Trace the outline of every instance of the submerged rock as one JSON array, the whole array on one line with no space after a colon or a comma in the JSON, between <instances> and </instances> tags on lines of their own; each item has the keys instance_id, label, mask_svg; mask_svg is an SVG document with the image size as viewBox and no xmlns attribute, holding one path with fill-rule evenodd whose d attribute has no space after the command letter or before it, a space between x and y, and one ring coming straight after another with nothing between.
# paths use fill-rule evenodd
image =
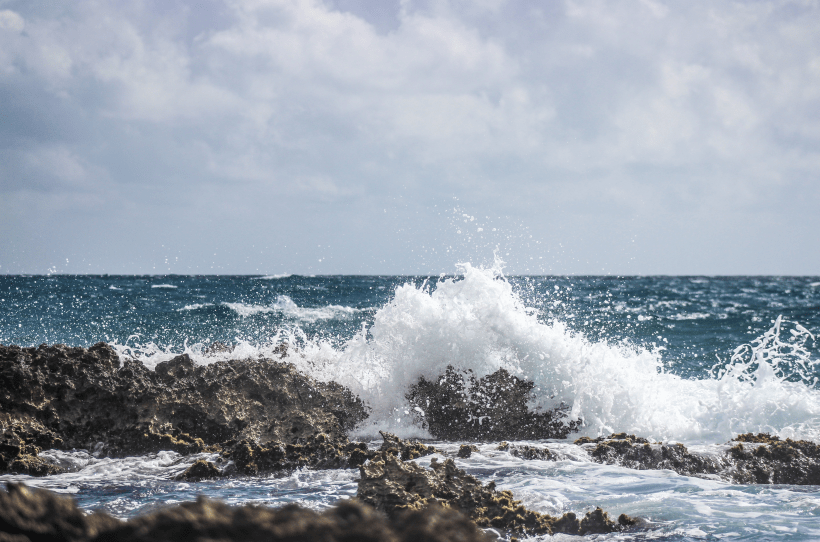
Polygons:
<instances>
[{"instance_id":1,"label":"submerged rock","mask_svg":"<svg viewBox=\"0 0 820 542\"><path fill-rule=\"evenodd\" d=\"M30 489L21 484L8 484L8 491L0 491L0 541L16 542L174 542L215 540L245 542L287 541L438 542L488 542L495 538L483 532L465 516L455 511L436 506L415 510L390 518L357 501L343 501L321 513L292 504L277 509L251 505L233 507L201 497L196 501L168 507L124 522L103 513L85 514L71 498L60 496L45 490Z\"/></svg>"},{"instance_id":2,"label":"submerged rock","mask_svg":"<svg viewBox=\"0 0 820 542\"><path fill-rule=\"evenodd\" d=\"M382 452L360 468L361 476L356 497L392 517L414 510L422 510L431 505L438 504L462 512L481 527L492 527L512 533L533 535L558 533L577 534L610 533L635 524L635 520L623 514L615 523L600 508L587 514L581 519L571 512L558 518L528 510L507 491L497 491L493 482L483 485L474 477L457 468L451 458L440 464L435 457L431 462L431 469L427 469L413 462L404 462L394 454Z\"/></svg>"},{"instance_id":3,"label":"submerged rock","mask_svg":"<svg viewBox=\"0 0 820 542\"><path fill-rule=\"evenodd\" d=\"M427 429L436 438L446 440L463 440L486 441L564 438L579 427L580 422L566 419L566 407L544 412L532 412L527 405L532 398L534 383L515 377L503 369L481 378L476 378L470 371L462 372L450 366L438 380L430 381L422 377L410 389L406 396L414 410L417 423Z\"/></svg>"},{"instance_id":4,"label":"submerged rock","mask_svg":"<svg viewBox=\"0 0 820 542\"><path fill-rule=\"evenodd\" d=\"M553 461L557 460L557 456L550 450L546 447L541 447L525 445L507 445L504 450L509 452L512 455L519 458L529 460L536 460Z\"/></svg>"},{"instance_id":5,"label":"submerged rock","mask_svg":"<svg viewBox=\"0 0 820 542\"><path fill-rule=\"evenodd\" d=\"M345 388L335 383L320 383L301 373L291 364L270 360L236 360L197 367L186 354L159 364L153 372L136 360L121 361L112 348L102 342L87 349L58 345L27 348L0 345L0 422L4 431L4 443L13 446L16 441L42 448L78 449L97 449L108 455L142 454L169 449L185 454L218 449L215 445L229 441L239 441L295 443L321 433L333 439L344 439L346 432L367 416L365 406ZM0 450L8 471L9 459L14 451L9 448Z\"/></svg>"},{"instance_id":6,"label":"submerged rock","mask_svg":"<svg viewBox=\"0 0 820 542\"><path fill-rule=\"evenodd\" d=\"M470 458L473 452L478 452L479 450L477 446L473 445L468 445L462 444L459 448L457 455L460 458Z\"/></svg>"}]
</instances>

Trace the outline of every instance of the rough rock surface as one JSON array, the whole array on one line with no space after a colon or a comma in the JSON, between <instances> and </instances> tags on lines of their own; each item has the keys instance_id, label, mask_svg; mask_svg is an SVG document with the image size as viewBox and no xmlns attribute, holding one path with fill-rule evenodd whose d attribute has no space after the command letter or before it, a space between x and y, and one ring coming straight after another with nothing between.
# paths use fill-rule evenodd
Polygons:
<instances>
[{"instance_id":1,"label":"rough rock surface","mask_svg":"<svg viewBox=\"0 0 820 542\"><path fill-rule=\"evenodd\" d=\"M198 459L188 468L182 473L174 478L178 481L187 481L194 482L203 480L219 478L222 477L222 473L218 467L209 461L202 459Z\"/></svg>"},{"instance_id":2,"label":"rough rock surface","mask_svg":"<svg viewBox=\"0 0 820 542\"><path fill-rule=\"evenodd\" d=\"M275 440L262 445L248 440L241 441L224 450L223 456L233 460L237 471L241 474L250 476L271 473L287 473L299 468L307 467L317 469L356 468L376 453L367 449L366 444L349 442L346 438L333 439L321 433L296 442L284 444Z\"/></svg>"},{"instance_id":3,"label":"rough rock surface","mask_svg":"<svg viewBox=\"0 0 820 542\"><path fill-rule=\"evenodd\" d=\"M506 451L516 457L527 460L538 460L553 461L557 460L557 456L552 451L545 447L541 447L525 445L512 445L506 442L501 442L497 448L500 451Z\"/></svg>"},{"instance_id":4,"label":"rough rock surface","mask_svg":"<svg viewBox=\"0 0 820 542\"><path fill-rule=\"evenodd\" d=\"M73 499L40 489L31 489L21 484L8 483L6 491L0 491L0 542L47 542L52 541L77 542L93 539L100 533L116 527L121 522L104 513L86 514L76 506Z\"/></svg>"},{"instance_id":5,"label":"rough rock surface","mask_svg":"<svg viewBox=\"0 0 820 542\"><path fill-rule=\"evenodd\" d=\"M527 405L531 401L534 383L514 377L502 369L479 379L470 372L458 371L451 366L435 381L428 381L422 377L409 391L406 397L415 410L417 423L425 427L436 439L486 441L563 438L578 428L580 422L565 420L566 408L543 412L532 412Z\"/></svg>"},{"instance_id":6,"label":"rough rock surface","mask_svg":"<svg viewBox=\"0 0 820 542\"><path fill-rule=\"evenodd\" d=\"M232 507L200 497L197 501L165 508L124 522L102 513L86 514L70 498L16 484L8 484L8 491L0 491L0 542L157 542L212 541L263 542L272 541L367 542L488 542L495 538L484 533L468 518L455 511L436 506L411 511L391 519L364 504L354 501L344 501L321 514L297 505L289 505L277 509L255 506Z\"/></svg>"},{"instance_id":7,"label":"rough rock surface","mask_svg":"<svg viewBox=\"0 0 820 542\"><path fill-rule=\"evenodd\" d=\"M0 426L4 434L0 450L0 468L14 472L47 474L34 460L38 448L94 448L103 443L102 451L108 455L140 454L169 449L182 453L200 452L224 442L239 441L297 443L322 432L332 439L346 441L345 433L368 415L364 404L339 384L317 382L296 370L291 364L273 360L236 360L197 367L186 354L159 364L153 372L136 360L122 361L108 345L99 343L87 349L58 345L27 348L0 345Z\"/></svg>"},{"instance_id":8,"label":"rough rock surface","mask_svg":"<svg viewBox=\"0 0 820 542\"><path fill-rule=\"evenodd\" d=\"M654 470L669 469L683 475L719 474L728 466L725 461L690 453L686 447L682 444L649 443L647 439L622 433L614 434L607 438L590 439L585 437L574 441L580 445L596 444L589 452L592 458L600 463L615 464L638 470Z\"/></svg>"},{"instance_id":9,"label":"rough rock surface","mask_svg":"<svg viewBox=\"0 0 820 542\"><path fill-rule=\"evenodd\" d=\"M668 469L687 476L715 475L729 481L745 484L775 484L820 485L820 445L809 441L782 440L766 433L755 434L749 433L740 435L733 440L736 444L723 454L715 456L705 456L689 452L682 444L649 443L646 439L622 433L594 439L583 437L574 442L587 447L592 458L600 463L615 464L639 470L658 469Z\"/></svg>"},{"instance_id":10,"label":"rough rock surface","mask_svg":"<svg viewBox=\"0 0 820 542\"><path fill-rule=\"evenodd\" d=\"M740 435L733 440L739 442L727 452L733 463L733 467L729 472L731 479L739 483L774 484L820 485L820 445L809 441L780 440L778 437L765 433L754 434L749 433Z\"/></svg>"},{"instance_id":11,"label":"rough rock surface","mask_svg":"<svg viewBox=\"0 0 820 542\"><path fill-rule=\"evenodd\" d=\"M399 456L401 460L406 461L437 453L444 455L446 454L432 446L426 445L418 441L402 440L395 435L387 432L379 431L383 439L383 443L378 451ZM375 454L372 453L368 459L372 458Z\"/></svg>"},{"instance_id":12,"label":"rough rock surface","mask_svg":"<svg viewBox=\"0 0 820 542\"><path fill-rule=\"evenodd\" d=\"M452 509L461 511L482 527L493 527L515 534L552 534L556 533L579 534L606 533L613 532L635 524L635 520L623 514L615 523L600 508L588 513L580 520L572 512L557 518L529 510L515 500L511 491L496 491L494 483L483 485L474 477L457 468L451 458L440 464L434 457L431 462L431 469L427 469L413 462L403 462L394 454L382 452L360 468L361 476L356 497L393 517L408 511L420 510L433 504L440 504Z\"/></svg>"}]
</instances>

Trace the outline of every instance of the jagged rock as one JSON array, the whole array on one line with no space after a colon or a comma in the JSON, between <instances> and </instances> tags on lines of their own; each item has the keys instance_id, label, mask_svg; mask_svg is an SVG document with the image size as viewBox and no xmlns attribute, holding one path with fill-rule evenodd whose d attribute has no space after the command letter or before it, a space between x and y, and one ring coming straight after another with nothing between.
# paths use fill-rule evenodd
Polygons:
<instances>
[{"instance_id":1,"label":"jagged rock","mask_svg":"<svg viewBox=\"0 0 820 542\"><path fill-rule=\"evenodd\" d=\"M93 539L100 533L117 527L121 522L102 512L86 514L77 507L73 499L55 494L46 490L29 488L22 484L8 483L6 491L0 491L0 540L11 542L79 542Z\"/></svg>"},{"instance_id":2,"label":"jagged rock","mask_svg":"<svg viewBox=\"0 0 820 542\"><path fill-rule=\"evenodd\" d=\"M123 522L102 513L85 514L71 498L59 496L46 490L29 489L21 484L8 484L8 491L0 491L0 542L174 542L197 541L266 542L270 541L367 542L488 542L493 539L462 514L436 506L408 512L391 520L371 507L356 501L344 501L321 513L292 504L276 509L251 505L233 507L201 497L197 501L169 507Z\"/></svg>"},{"instance_id":3,"label":"jagged rock","mask_svg":"<svg viewBox=\"0 0 820 542\"><path fill-rule=\"evenodd\" d=\"M63 472L63 469L44 460L39 455L43 445L50 448L57 444L62 444L61 440L43 426L34 420L27 419L19 420L15 423L9 423L9 416L5 413L0 413L0 423L4 429L0 438L0 472L6 472L36 476L43 476Z\"/></svg>"},{"instance_id":4,"label":"jagged rock","mask_svg":"<svg viewBox=\"0 0 820 542\"><path fill-rule=\"evenodd\" d=\"M669 469L686 476L710 474L718 474L726 468L726 463L712 458L690 453L683 444L648 443L647 439L622 433L603 438L590 439L586 436L574 442L580 445L592 443L596 444L589 452L591 457L598 462L608 464L614 464L638 470L654 470Z\"/></svg>"},{"instance_id":5,"label":"jagged rock","mask_svg":"<svg viewBox=\"0 0 820 542\"><path fill-rule=\"evenodd\" d=\"M545 447L539 447L524 445L508 445L506 450L512 455L519 458L529 460L537 460L554 461L558 458L552 451Z\"/></svg>"},{"instance_id":6,"label":"jagged rock","mask_svg":"<svg viewBox=\"0 0 820 542\"><path fill-rule=\"evenodd\" d=\"M99 449L97 443L104 443L102 451L108 455L139 454L171 449L185 454L218 449L214 446L231 440L295 443L322 432L337 440L368 415L364 405L345 388L335 383L320 383L297 371L293 365L274 360L237 360L197 366L186 354L159 364L153 372L136 360L122 361L108 345L99 343L87 349L59 345L24 348L0 345L0 420L5 434L13 433L25 443L43 447Z\"/></svg>"},{"instance_id":7,"label":"jagged rock","mask_svg":"<svg viewBox=\"0 0 820 542\"><path fill-rule=\"evenodd\" d=\"M333 439L324 434L317 434L295 444L272 441L263 445L247 440L242 440L223 452L223 456L233 460L238 472L245 475L256 475L266 473L288 473L298 468L308 467L318 469L356 468L376 453L367 449L366 443L355 443L348 441L346 437Z\"/></svg>"},{"instance_id":8,"label":"jagged rock","mask_svg":"<svg viewBox=\"0 0 820 542\"><path fill-rule=\"evenodd\" d=\"M438 439L453 440L496 441L506 439L518 440L554 438L564 438L579 427L580 421L566 419L567 407L545 412L531 412L527 405L531 401L534 383L511 376L504 368L482 378L477 378L469 371L465 372L459 371L450 366L438 380L430 381L422 377L409 391L406 396L411 405L418 424L426 428Z\"/></svg>"},{"instance_id":9,"label":"jagged rock","mask_svg":"<svg viewBox=\"0 0 820 542\"><path fill-rule=\"evenodd\" d=\"M591 443L598 443L611 440L622 440L637 444L642 444L649 443L648 439L625 433L614 433L607 437L602 437L592 438L584 436L579 438L574 441L574 444L579 445Z\"/></svg>"},{"instance_id":10,"label":"jagged rock","mask_svg":"<svg viewBox=\"0 0 820 542\"><path fill-rule=\"evenodd\" d=\"M174 478L178 481L189 481L194 482L203 480L219 478L222 474L218 467L209 461L202 459L198 459L182 473Z\"/></svg>"},{"instance_id":11,"label":"jagged rock","mask_svg":"<svg viewBox=\"0 0 820 542\"><path fill-rule=\"evenodd\" d=\"M393 517L410 510L420 510L432 504L439 504L460 511L470 517L479 527L495 527L512 533L529 534L551 534L555 533L584 534L613 532L632 524L633 520L624 515L618 523L611 521L606 513L599 509L588 513L582 520L570 513L557 518L526 509L509 491L496 491L494 482L484 486L474 477L457 468L451 458L440 464L434 457L431 463L431 469L426 469L413 462L403 462L394 454L382 452L360 468L361 476L356 497Z\"/></svg>"},{"instance_id":12,"label":"jagged rock","mask_svg":"<svg viewBox=\"0 0 820 542\"><path fill-rule=\"evenodd\" d=\"M467 458L471 457L472 453L479 451L478 447L474 445L466 445L462 444L459 448L457 455L460 458Z\"/></svg>"},{"instance_id":13,"label":"jagged rock","mask_svg":"<svg viewBox=\"0 0 820 542\"><path fill-rule=\"evenodd\" d=\"M443 453L434 447L426 445L417 441L405 441L390 433L378 431L384 440L379 450L385 453L398 454L402 460L406 461L437 453Z\"/></svg>"},{"instance_id":14,"label":"jagged rock","mask_svg":"<svg viewBox=\"0 0 820 542\"><path fill-rule=\"evenodd\" d=\"M732 439L739 442L726 453L733 463L733 467L728 474L733 481L740 483L811 485L820 485L820 445L809 441L796 441L789 439L781 441L778 437L765 433L754 434L748 433ZM760 445L746 447L743 443Z\"/></svg>"},{"instance_id":15,"label":"jagged rock","mask_svg":"<svg viewBox=\"0 0 820 542\"><path fill-rule=\"evenodd\" d=\"M589 452L593 459L601 463L614 464L639 470L668 469L687 476L715 475L734 483L814 485L820 485L820 445L809 441L782 440L767 433L754 434L750 433L740 435L732 440L738 443L720 456L707 456L692 453L682 444L649 443L646 439L622 433L594 439L583 437L574 442L590 448Z\"/></svg>"}]
</instances>

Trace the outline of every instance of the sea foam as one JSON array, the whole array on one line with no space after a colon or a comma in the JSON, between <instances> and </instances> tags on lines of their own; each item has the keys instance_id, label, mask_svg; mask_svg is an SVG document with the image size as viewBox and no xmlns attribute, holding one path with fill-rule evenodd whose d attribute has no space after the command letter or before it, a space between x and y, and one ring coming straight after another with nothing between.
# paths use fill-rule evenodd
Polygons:
<instances>
[{"instance_id":1,"label":"sea foam","mask_svg":"<svg viewBox=\"0 0 820 542\"><path fill-rule=\"evenodd\" d=\"M238 340L231 351L210 352L206 344L186 344L183 350L201 365L227 359L279 358L282 341L291 344L286 360L319 380L340 382L362 398L371 407L371 416L358 431L359 436L371 436L384 429L404 436L430 436L416 423L404 395L422 377L433 381L450 366L481 378L502 368L535 384L529 408L545 410L567 406L567 420L582 420L581 434L595 436L624 431L659 440L683 442L689 444L725 442L739 433L765 431L784 437L820 440L820 391L814 378L817 355L809 349L815 338L798 324L779 319L762 337L738 347L733 357L715 367L709 378L687 379L666 371L661 349L644 348L626 341L591 340L557 320L548 321L535 309L526 305L496 264L492 269L461 265L462 275L437 282L435 287L410 283L396 288L394 298L375 312L372 324L342 343L333 338L310 338L296 325L282 326L262 345ZM262 312L278 312L295 323L342 317L358 309L336 306L312 308L297 306L288 296L281 296L270 306L224 303L243 318ZM180 353L151 344L139 345L134 341L126 345L113 345L121 355L140 358L149 368Z\"/></svg>"},{"instance_id":2,"label":"sea foam","mask_svg":"<svg viewBox=\"0 0 820 542\"><path fill-rule=\"evenodd\" d=\"M435 289L409 284L397 288L394 299L376 312L373 325L361 331L341 349L324 342L310 343L288 359L318 378L340 382L359 394L373 409L368 425L360 430L364 434L387 428L404 435L424 434L413 424L404 394L419 378L436 379L449 365L481 377L502 368L535 384L531 408L550 409L567 405L569 419L583 419L582 433L594 436L625 431L660 440L673 440L691 443L725 442L740 432L767 431L785 437L816 439L820 438L820 392L795 369L812 364L808 350L800 346L810 338L804 329L781 321L763 338L741 347L723 370L717 369L711 379L691 380L665 372L661 353L627 343L594 342L566 327L561 321L544 322L524 304L498 268L483 269L464 264L462 277L444 280Z\"/></svg>"}]
</instances>

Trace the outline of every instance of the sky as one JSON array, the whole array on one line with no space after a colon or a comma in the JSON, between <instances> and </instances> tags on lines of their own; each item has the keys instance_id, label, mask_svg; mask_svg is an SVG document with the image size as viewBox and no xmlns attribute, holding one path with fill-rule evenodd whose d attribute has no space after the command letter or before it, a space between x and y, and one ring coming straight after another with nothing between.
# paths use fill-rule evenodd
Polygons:
<instances>
[{"instance_id":1,"label":"sky","mask_svg":"<svg viewBox=\"0 0 820 542\"><path fill-rule=\"evenodd\" d=\"M500 257L508 274L722 275L753 274L820 275L820 7L819 1L501 0L160 0L106 1L0 0L0 273L420 274L454 272L459 261L485 266Z\"/></svg>"}]
</instances>

